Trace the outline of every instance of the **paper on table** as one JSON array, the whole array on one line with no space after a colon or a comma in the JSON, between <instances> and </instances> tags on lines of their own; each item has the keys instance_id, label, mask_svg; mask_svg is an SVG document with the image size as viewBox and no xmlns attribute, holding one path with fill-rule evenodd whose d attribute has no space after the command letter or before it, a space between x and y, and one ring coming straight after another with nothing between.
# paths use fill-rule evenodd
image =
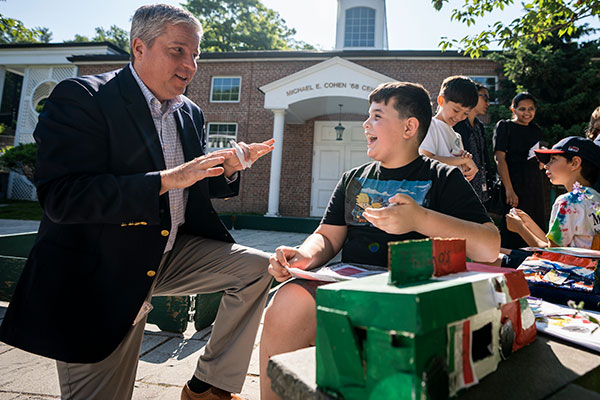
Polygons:
<instances>
[{"instance_id":1,"label":"paper on table","mask_svg":"<svg viewBox=\"0 0 600 400\"><path fill-rule=\"evenodd\" d=\"M323 267L313 271L308 271L297 268L292 268L286 267L292 276L303 279L333 282L355 279L367 276L381 273L386 271L385 269L375 270L371 270L348 264L341 263Z\"/></svg>"},{"instance_id":2,"label":"paper on table","mask_svg":"<svg viewBox=\"0 0 600 400\"><path fill-rule=\"evenodd\" d=\"M521 250L532 251L536 251L549 252L570 255L579 257L597 259L595 258L600 258L600 251L588 249L572 247L554 247L548 248L530 247L526 247Z\"/></svg>"},{"instance_id":3,"label":"paper on table","mask_svg":"<svg viewBox=\"0 0 600 400\"><path fill-rule=\"evenodd\" d=\"M554 304L540 299L530 297L528 300L530 306L533 311L536 318L536 327L538 331L545 333L596 351L600 353L600 330L597 325L589 320L586 316L586 314L600 320L600 313L592 311L584 310L579 315L575 315L575 310L567 306Z\"/></svg>"}]
</instances>

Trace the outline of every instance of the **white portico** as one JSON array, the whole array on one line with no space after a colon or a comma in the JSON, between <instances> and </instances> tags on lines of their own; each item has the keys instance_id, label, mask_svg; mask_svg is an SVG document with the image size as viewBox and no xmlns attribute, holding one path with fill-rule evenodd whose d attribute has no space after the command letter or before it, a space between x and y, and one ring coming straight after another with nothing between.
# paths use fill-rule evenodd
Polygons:
<instances>
[{"instance_id":1,"label":"white portico","mask_svg":"<svg viewBox=\"0 0 600 400\"><path fill-rule=\"evenodd\" d=\"M33 142L33 132L37 123L39 113L44 103L58 82L77 75L77 67L69 59L74 56L128 56L128 53L112 44L105 42L96 42L92 43L44 43L0 45L0 102L7 71L22 77L22 87L20 95L14 145ZM23 176L11 172L8 183L8 198L36 200L36 193L33 184Z\"/></svg>"},{"instance_id":2,"label":"white portico","mask_svg":"<svg viewBox=\"0 0 600 400\"><path fill-rule=\"evenodd\" d=\"M275 216L279 214L279 201L281 174L283 161L284 131L285 124L303 124L307 121L318 116L331 115L330 121L319 121L315 122L311 199L311 215L322 215L324 208L323 204L329 197L342 172L352 166L368 161L366 154L366 143L360 121L341 121L345 128L343 140L336 140L335 127L338 123L338 114L368 115L368 94L382 82L394 81L394 79L339 57L335 57L263 86L259 88L265 95L264 107L274 113L273 136L276 140L271 163L268 208L267 216ZM341 113L339 104L343 105Z\"/></svg>"}]
</instances>

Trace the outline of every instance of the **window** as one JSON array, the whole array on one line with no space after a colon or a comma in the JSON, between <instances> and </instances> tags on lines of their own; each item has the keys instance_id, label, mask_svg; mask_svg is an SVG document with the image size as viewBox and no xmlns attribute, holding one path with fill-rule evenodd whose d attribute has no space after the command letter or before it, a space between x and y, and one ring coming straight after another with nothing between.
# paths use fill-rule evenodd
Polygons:
<instances>
[{"instance_id":1,"label":"window","mask_svg":"<svg viewBox=\"0 0 600 400\"><path fill-rule=\"evenodd\" d=\"M471 79L477 82L486 86L490 94L490 103L495 104L497 103L497 76L470 76Z\"/></svg>"},{"instance_id":2,"label":"window","mask_svg":"<svg viewBox=\"0 0 600 400\"><path fill-rule=\"evenodd\" d=\"M212 77L211 96L211 102L240 102L241 77Z\"/></svg>"},{"instance_id":3,"label":"window","mask_svg":"<svg viewBox=\"0 0 600 400\"><path fill-rule=\"evenodd\" d=\"M229 142L231 140L237 141L237 123L208 123L208 152L212 151L225 148L230 148L232 147Z\"/></svg>"},{"instance_id":4,"label":"window","mask_svg":"<svg viewBox=\"0 0 600 400\"><path fill-rule=\"evenodd\" d=\"M344 47L374 47L375 40L375 10L367 7L357 7L346 10Z\"/></svg>"},{"instance_id":5,"label":"window","mask_svg":"<svg viewBox=\"0 0 600 400\"><path fill-rule=\"evenodd\" d=\"M491 322L472 332L472 339L471 350L472 358L473 362L477 362L493 355L493 343L492 324Z\"/></svg>"}]
</instances>

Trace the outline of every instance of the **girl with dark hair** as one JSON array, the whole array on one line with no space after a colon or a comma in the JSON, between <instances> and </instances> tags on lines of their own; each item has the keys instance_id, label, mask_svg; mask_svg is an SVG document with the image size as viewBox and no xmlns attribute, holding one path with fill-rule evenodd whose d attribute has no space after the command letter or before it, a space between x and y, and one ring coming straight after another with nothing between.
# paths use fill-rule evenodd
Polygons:
<instances>
[{"instance_id":1,"label":"girl with dark hair","mask_svg":"<svg viewBox=\"0 0 600 400\"><path fill-rule=\"evenodd\" d=\"M595 109L591 115L588 127L586 131L586 137L591 140L600 145L600 106Z\"/></svg>"},{"instance_id":2,"label":"girl with dark hair","mask_svg":"<svg viewBox=\"0 0 600 400\"><path fill-rule=\"evenodd\" d=\"M539 149L542 136L539 126L533 122L536 112L536 105L535 98L527 92L521 92L513 99L511 107L514 116L509 120L502 120L497 123L494 132L494 157L497 164L498 173L504 187L506 195L506 213L512 207L517 207L527 213L538 226L545 226L543 184L543 176L540 165L535 156L534 150ZM503 220L501 229L502 247L512 249L527 246L520 236L507 230Z\"/></svg>"}]
</instances>

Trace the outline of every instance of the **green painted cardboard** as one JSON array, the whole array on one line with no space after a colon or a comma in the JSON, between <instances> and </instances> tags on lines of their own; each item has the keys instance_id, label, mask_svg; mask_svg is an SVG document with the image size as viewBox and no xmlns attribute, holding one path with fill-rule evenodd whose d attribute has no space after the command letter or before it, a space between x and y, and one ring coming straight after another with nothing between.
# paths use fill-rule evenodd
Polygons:
<instances>
[{"instance_id":1,"label":"green painted cardboard","mask_svg":"<svg viewBox=\"0 0 600 400\"><path fill-rule=\"evenodd\" d=\"M355 326L367 326L420 334L445 326L450 322L469 317L477 312L471 284L461 281L453 280L443 281L427 280L418 285L399 287L387 284L388 280L388 272L360 279L336 283L318 287L316 299L319 306L348 311Z\"/></svg>"},{"instance_id":2,"label":"green painted cardboard","mask_svg":"<svg viewBox=\"0 0 600 400\"><path fill-rule=\"evenodd\" d=\"M402 242L391 242L388 247L389 251L388 263L390 268L389 283L395 285L404 285L429 279L433 274L432 242L426 239L410 241L410 246L401 245Z\"/></svg>"},{"instance_id":3,"label":"green painted cardboard","mask_svg":"<svg viewBox=\"0 0 600 400\"><path fill-rule=\"evenodd\" d=\"M472 382L472 370L484 376L494 371L500 359L499 352L500 304L521 300L509 297L497 302L507 294L496 290L497 282L506 282L505 273L482 266L466 272L464 244L453 241L435 242L440 245L436 251L429 240L406 243L390 243L390 272L364 278L325 285L318 288L316 296L317 308L317 335L316 339L317 383L321 390L345 399L444 399ZM437 258L430 256L441 248L457 250L442 262L442 271L465 271L460 274L439 278L431 278ZM458 345L470 346L456 361L467 363L450 375L447 359L461 349ZM490 329L492 349L489 356L480 357L481 349L486 349L487 336L479 340L481 329ZM448 329L458 325L461 329L452 332L465 332L463 336L449 338ZM421 259L414 271L409 266L416 259ZM471 357L472 349L478 350L478 356ZM518 284L511 275L512 285ZM414 255L409 254L412 247Z\"/></svg>"},{"instance_id":4,"label":"green painted cardboard","mask_svg":"<svg viewBox=\"0 0 600 400\"><path fill-rule=\"evenodd\" d=\"M181 333L186 330L189 320L189 312L191 305L190 296L158 296L152 298L151 304L152 302L153 309L149 314L147 320L148 323L156 324L161 330L170 332Z\"/></svg>"}]
</instances>

